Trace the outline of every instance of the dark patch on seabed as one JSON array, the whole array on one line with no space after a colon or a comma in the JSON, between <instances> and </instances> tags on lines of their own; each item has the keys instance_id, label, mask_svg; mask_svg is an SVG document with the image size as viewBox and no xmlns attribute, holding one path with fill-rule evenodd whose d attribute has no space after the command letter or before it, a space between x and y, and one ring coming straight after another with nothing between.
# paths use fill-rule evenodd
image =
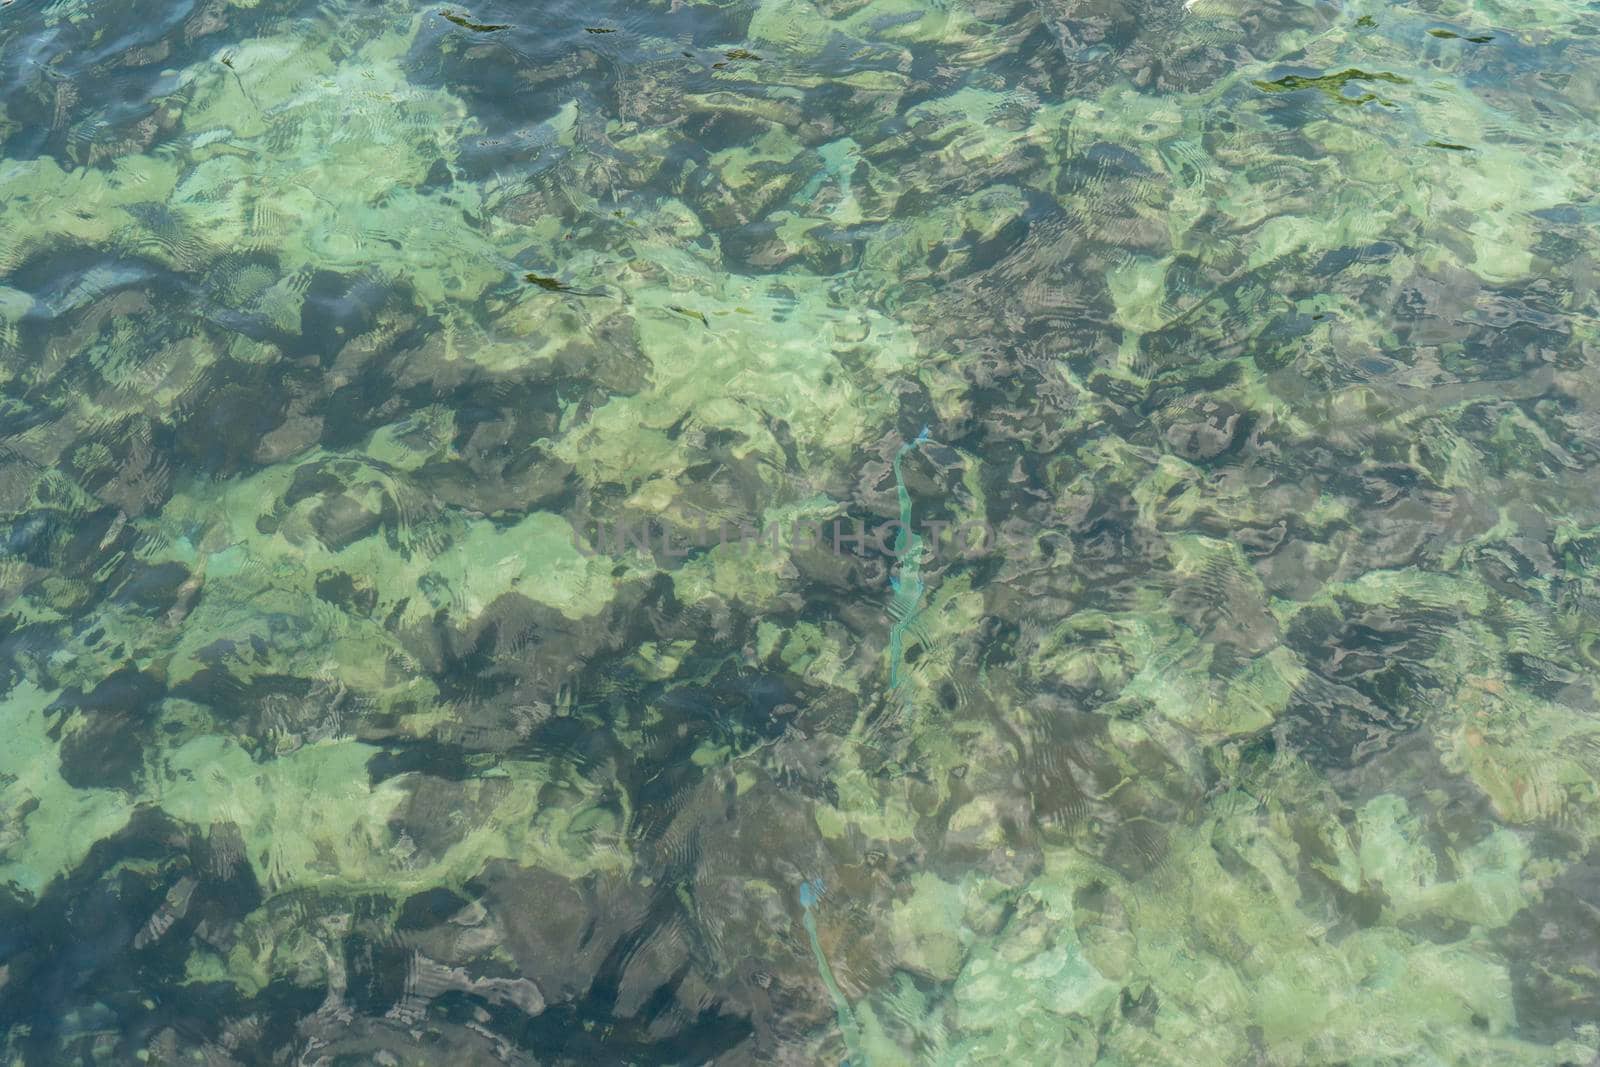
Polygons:
<instances>
[{"instance_id":1,"label":"dark patch on seabed","mask_svg":"<svg viewBox=\"0 0 1600 1067\"><path fill-rule=\"evenodd\" d=\"M1040 1063L1588 1063L1599 1057L1600 576L1597 42L1582 4L1350 7L1236 0L763 0L451 5L223 0L118 8L18 0L0 12L0 884L0 1035L7 1063Z\"/></svg>"}]
</instances>

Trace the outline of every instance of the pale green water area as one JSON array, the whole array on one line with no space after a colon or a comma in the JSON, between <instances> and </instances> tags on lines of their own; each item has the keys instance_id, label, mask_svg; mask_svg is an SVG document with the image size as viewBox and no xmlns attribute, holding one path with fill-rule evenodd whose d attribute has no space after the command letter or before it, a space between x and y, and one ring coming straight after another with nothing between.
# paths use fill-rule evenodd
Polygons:
<instances>
[{"instance_id":1,"label":"pale green water area","mask_svg":"<svg viewBox=\"0 0 1600 1067\"><path fill-rule=\"evenodd\" d=\"M4 0L0 36L0 1065L1384 1065L1592 1065L1600 1047L1600 1L1486 0L471 0Z\"/></svg>"}]
</instances>

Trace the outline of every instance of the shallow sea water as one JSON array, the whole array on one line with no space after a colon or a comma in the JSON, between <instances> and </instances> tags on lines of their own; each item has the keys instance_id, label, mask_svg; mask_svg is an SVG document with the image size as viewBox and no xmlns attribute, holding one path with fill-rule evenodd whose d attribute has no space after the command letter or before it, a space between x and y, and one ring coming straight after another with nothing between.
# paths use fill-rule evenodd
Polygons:
<instances>
[{"instance_id":1,"label":"shallow sea water","mask_svg":"<svg viewBox=\"0 0 1600 1067\"><path fill-rule=\"evenodd\" d=\"M1600 4L1580 0L1309 3L1290 0L718 0L426 6L400 0L15 0L0 9L0 1031L7 1064L1593 1064L1600 1048Z\"/></svg>"}]
</instances>

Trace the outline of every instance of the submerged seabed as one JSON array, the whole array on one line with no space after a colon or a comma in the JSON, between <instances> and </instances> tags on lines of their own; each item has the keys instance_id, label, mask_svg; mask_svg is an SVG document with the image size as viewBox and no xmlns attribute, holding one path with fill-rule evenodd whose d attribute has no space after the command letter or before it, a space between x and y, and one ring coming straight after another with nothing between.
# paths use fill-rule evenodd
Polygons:
<instances>
[{"instance_id":1,"label":"submerged seabed","mask_svg":"<svg viewBox=\"0 0 1600 1067\"><path fill-rule=\"evenodd\" d=\"M0 1006L9 1063L163 1063L1588 1063L1600 1049L1600 485L1599 481L1600 6L1575 0L1319 4L1241 0L754 0L432 6L280 0L16 3L0 12ZM592 544L602 526L873 527L905 517L913 529L884 543ZM998 536L959 552L933 523L989 526Z\"/></svg>"}]
</instances>

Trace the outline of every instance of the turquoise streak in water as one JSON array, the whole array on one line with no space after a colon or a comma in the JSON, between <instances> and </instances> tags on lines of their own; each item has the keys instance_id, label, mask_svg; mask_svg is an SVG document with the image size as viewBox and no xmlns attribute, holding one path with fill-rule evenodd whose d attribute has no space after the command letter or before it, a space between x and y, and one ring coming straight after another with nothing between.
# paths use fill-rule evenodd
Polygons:
<instances>
[{"instance_id":1,"label":"turquoise streak in water","mask_svg":"<svg viewBox=\"0 0 1600 1067\"><path fill-rule=\"evenodd\" d=\"M904 635L920 615L925 587L920 578L920 559L922 539L912 530L911 499L905 485L901 465L904 456L930 439L929 430L925 425L916 439L903 445L897 452L893 462L900 512L900 526L895 545L895 555L900 561L899 575L890 579L894 594L888 610L895 620L889 634L890 690L897 690L900 685L900 669L902 664Z\"/></svg>"},{"instance_id":2,"label":"turquoise streak in water","mask_svg":"<svg viewBox=\"0 0 1600 1067\"><path fill-rule=\"evenodd\" d=\"M837 982L821 946L812 909L822 893L822 882L814 879L801 883L799 897L803 910L803 924L809 938L822 980L834 1004L840 1028L853 1060L844 1062L840 1067L848 1067L851 1062L862 1064L866 1062L862 1053L861 1032L853 1011Z\"/></svg>"}]
</instances>

